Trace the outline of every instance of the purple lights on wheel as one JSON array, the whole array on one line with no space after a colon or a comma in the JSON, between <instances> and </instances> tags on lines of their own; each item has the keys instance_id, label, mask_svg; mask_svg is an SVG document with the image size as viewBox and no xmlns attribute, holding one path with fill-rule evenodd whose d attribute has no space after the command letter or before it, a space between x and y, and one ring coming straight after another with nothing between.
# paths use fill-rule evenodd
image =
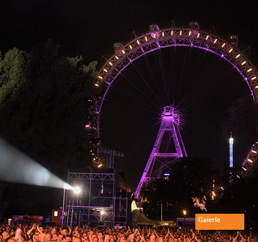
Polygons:
<instances>
[{"instance_id":1,"label":"purple lights on wheel","mask_svg":"<svg viewBox=\"0 0 258 242\"><path fill-rule=\"evenodd\" d=\"M149 53L163 48L176 47L189 47L211 52L224 60L237 70L238 73L242 76L248 87L255 103L257 102L258 94L258 77L257 70L243 52L238 49L236 39L238 38L230 38L226 40L208 32L200 30L199 24L196 22L191 22L189 28L176 28L174 27L166 29L161 29L155 24L151 24L149 27L149 32L137 37L128 43L124 45L120 43L115 43L116 51L114 55L108 59L99 72L98 79L95 84L96 88L100 87L102 85L106 85L106 88L102 97L98 102L96 106L97 125L96 130L96 136L100 138L100 121L102 105L111 85L126 67L133 63L136 60ZM244 161L243 165L248 173L249 168L254 162L252 163ZM252 154L252 160L256 160L253 156L257 156L256 153L248 153Z\"/></svg>"}]
</instances>

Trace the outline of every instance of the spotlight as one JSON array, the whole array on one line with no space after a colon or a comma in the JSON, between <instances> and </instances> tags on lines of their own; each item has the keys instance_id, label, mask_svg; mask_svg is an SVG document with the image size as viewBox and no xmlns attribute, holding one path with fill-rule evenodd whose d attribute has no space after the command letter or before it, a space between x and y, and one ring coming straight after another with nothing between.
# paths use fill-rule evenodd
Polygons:
<instances>
[{"instance_id":1,"label":"spotlight","mask_svg":"<svg viewBox=\"0 0 258 242\"><path fill-rule=\"evenodd\" d=\"M81 188L77 186L75 187L73 187L73 192L77 195L81 193Z\"/></svg>"}]
</instances>

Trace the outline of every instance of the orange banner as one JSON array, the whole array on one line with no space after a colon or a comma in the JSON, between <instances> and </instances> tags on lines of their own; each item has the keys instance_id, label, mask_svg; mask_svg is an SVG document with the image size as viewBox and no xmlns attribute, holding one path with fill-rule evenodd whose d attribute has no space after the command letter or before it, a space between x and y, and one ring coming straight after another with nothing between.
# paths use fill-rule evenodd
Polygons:
<instances>
[{"instance_id":1,"label":"orange banner","mask_svg":"<svg viewBox=\"0 0 258 242\"><path fill-rule=\"evenodd\" d=\"M244 230L244 214L195 214L195 229L198 230Z\"/></svg>"}]
</instances>

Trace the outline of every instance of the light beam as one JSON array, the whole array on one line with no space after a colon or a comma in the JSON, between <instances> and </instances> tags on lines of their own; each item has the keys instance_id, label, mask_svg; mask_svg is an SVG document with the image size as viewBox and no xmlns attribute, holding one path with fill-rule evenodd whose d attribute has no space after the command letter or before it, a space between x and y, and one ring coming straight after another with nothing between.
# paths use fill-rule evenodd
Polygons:
<instances>
[{"instance_id":1,"label":"light beam","mask_svg":"<svg viewBox=\"0 0 258 242\"><path fill-rule=\"evenodd\" d=\"M20 183L41 186L65 189L70 190L75 190L72 186L62 180L58 177L36 162L4 141L4 140L0 139L0 180L10 182Z\"/></svg>"}]
</instances>

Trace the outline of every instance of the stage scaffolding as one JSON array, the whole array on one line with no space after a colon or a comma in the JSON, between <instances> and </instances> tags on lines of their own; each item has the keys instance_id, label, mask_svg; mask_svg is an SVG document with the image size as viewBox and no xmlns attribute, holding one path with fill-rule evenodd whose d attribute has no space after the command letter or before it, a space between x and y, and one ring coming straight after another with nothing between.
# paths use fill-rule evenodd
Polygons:
<instances>
[{"instance_id":1,"label":"stage scaffolding","mask_svg":"<svg viewBox=\"0 0 258 242\"><path fill-rule=\"evenodd\" d=\"M127 226L128 208L129 193L121 188L116 186L116 176L114 170L110 168L110 172L102 173L91 171L87 173L68 172L67 183L73 186L77 186L81 188L81 193L77 194L70 190L64 190L63 199L62 224L64 226L73 226L77 225L80 226L84 225L95 226Z\"/></svg>"}]
</instances>

